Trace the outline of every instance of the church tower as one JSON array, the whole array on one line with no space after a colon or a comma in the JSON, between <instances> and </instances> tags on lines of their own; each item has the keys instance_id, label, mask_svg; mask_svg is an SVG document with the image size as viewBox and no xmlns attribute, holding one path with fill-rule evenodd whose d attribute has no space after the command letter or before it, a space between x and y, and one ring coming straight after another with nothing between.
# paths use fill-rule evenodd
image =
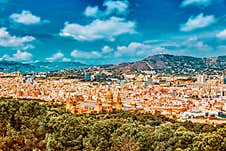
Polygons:
<instances>
[{"instance_id":1,"label":"church tower","mask_svg":"<svg viewBox=\"0 0 226 151\"><path fill-rule=\"evenodd\" d=\"M112 105L113 101L113 94L110 89L109 87L107 94L106 95L106 102Z\"/></svg>"},{"instance_id":2,"label":"church tower","mask_svg":"<svg viewBox=\"0 0 226 151\"><path fill-rule=\"evenodd\" d=\"M115 107L117 111L121 111L122 109L122 103L120 93L118 93L117 98L117 100L115 104Z\"/></svg>"},{"instance_id":3,"label":"church tower","mask_svg":"<svg viewBox=\"0 0 226 151\"><path fill-rule=\"evenodd\" d=\"M96 107L97 113L101 113L103 109L101 99L99 93L98 94L96 103Z\"/></svg>"},{"instance_id":4,"label":"church tower","mask_svg":"<svg viewBox=\"0 0 226 151\"><path fill-rule=\"evenodd\" d=\"M92 101L92 94L90 89L88 96L88 101Z\"/></svg>"}]
</instances>

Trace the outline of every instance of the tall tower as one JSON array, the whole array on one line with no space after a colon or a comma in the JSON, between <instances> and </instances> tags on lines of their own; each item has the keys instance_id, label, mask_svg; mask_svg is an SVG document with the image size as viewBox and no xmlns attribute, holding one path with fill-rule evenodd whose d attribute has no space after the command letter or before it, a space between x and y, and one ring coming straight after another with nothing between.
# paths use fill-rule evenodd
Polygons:
<instances>
[{"instance_id":1,"label":"tall tower","mask_svg":"<svg viewBox=\"0 0 226 151\"><path fill-rule=\"evenodd\" d=\"M88 101L91 101L92 99L92 94L90 89L88 96Z\"/></svg>"},{"instance_id":2,"label":"tall tower","mask_svg":"<svg viewBox=\"0 0 226 151\"><path fill-rule=\"evenodd\" d=\"M122 103L120 93L118 93L117 98L117 100L115 104L116 110L121 111L122 109Z\"/></svg>"},{"instance_id":3,"label":"tall tower","mask_svg":"<svg viewBox=\"0 0 226 151\"><path fill-rule=\"evenodd\" d=\"M100 97L99 92L97 98L96 107L97 113L101 113L103 109L102 106L101 98Z\"/></svg>"},{"instance_id":4,"label":"tall tower","mask_svg":"<svg viewBox=\"0 0 226 151\"><path fill-rule=\"evenodd\" d=\"M110 104L114 103L113 102L113 94L110 89L109 87L107 94L106 95L106 102Z\"/></svg>"},{"instance_id":5,"label":"tall tower","mask_svg":"<svg viewBox=\"0 0 226 151\"><path fill-rule=\"evenodd\" d=\"M199 75L198 74L197 81L199 84L204 84L205 83L207 79L207 75L203 74Z\"/></svg>"}]
</instances>

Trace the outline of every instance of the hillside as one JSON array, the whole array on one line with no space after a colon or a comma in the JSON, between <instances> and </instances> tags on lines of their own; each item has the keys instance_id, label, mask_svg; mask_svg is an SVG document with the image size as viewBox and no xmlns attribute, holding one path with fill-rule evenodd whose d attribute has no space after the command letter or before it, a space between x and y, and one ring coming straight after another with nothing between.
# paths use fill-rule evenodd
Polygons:
<instances>
[{"instance_id":1,"label":"hillside","mask_svg":"<svg viewBox=\"0 0 226 151\"><path fill-rule=\"evenodd\" d=\"M107 65L108 63L107 61L105 65L101 65L100 67L118 72L150 71L152 70L158 73L175 74L196 74L205 72L210 73L216 73L220 72L226 68L226 56L212 57L204 58L200 58L188 56L178 56L166 54L161 54L163 55L158 55L150 56L140 61L134 62L123 63L115 65ZM76 69L90 67L90 65L83 64L79 62L40 62L28 64L24 63L8 61L0 61L0 72L13 72L17 70L23 73L34 72L46 72L63 70L72 69Z\"/></svg>"},{"instance_id":2,"label":"hillside","mask_svg":"<svg viewBox=\"0 0 226 151\"><path fill-rule=\"evenodd\" d=\"M188 56L177 56L165 54L161 55L158 55L150 56L140 61L129 63L124 63L116 65L110 66L109 68L116 71L148 71L153 70L162 73L166 73L173 74L171 73L178 74L184 74L206 72L211 72L216 71L216 72L224 70L226 67L226 56L213 57L205 58L200 58Z\"/></svg>"},{"instance_id":3,"label":"hillside","mask_svg":"<svg viewBox=\"0 0 226 151\"><path fill-rule=\"evenodd\" d=\"M19 71L23 73L36 72L46 72L62 70L66 69L77 68L81 68L88 67L88 65L80 63L81 62L45 62L27 63L23 63L11 61L0 61L0 72L12 72Z\"/></svg>"}]
</instances>

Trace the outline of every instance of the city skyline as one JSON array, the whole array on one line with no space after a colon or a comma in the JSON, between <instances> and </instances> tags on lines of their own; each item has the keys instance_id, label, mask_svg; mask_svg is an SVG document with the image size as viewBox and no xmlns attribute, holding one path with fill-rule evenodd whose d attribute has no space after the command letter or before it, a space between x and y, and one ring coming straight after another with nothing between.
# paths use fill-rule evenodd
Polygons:
<instances>
[{"instance_id":1,"label":"city skyline","mask_svg":"<svg viewBox=\"0 0 226 151\"><path fill-rule=\"evenodd\" d=\"M211 56L226 55L226 2L223 0L179 0L172 1L156 0L146 0L142 1L136 0L108 0L90 1L92 0L76 1L71 0L65 1L59 0L51 1L53 0L46 1L42 0L36 1L28 1L22 0L18 1L8 0L0 0L0 60L27 62L45 61L54 62L77 61L88 64L104 64L117 63L140 60L148 56L163 53L178 55L185 55L198 57Z\"/></svg>"}]
</instances>

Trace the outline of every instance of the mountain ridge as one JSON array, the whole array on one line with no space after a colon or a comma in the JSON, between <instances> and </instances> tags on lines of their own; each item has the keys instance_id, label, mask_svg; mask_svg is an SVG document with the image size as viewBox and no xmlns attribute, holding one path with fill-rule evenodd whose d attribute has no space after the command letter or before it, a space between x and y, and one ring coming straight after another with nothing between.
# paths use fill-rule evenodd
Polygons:
<instances>
[{"instance_id":1,"label":"mountain ridge","mask_svg":"<svg viewBox=\"0 0 226 151\"><path fill-rule=\"evenodd\" d=\"M192 72L197 73L204 72L208 69L208 72L212 72L214 69L218 71L223 71L226 67L226 56L208 57L202 57L185 56L181 56L166 54L157 54L159 55L155 55L147 57L142 60L134 62L125 63L117 64L119 65L114 65L109 67L111 70L128 72L133 71L148 71L153 70L157 71L161 73L178 74L188 74Z\"/></svg>"},{"instance_id":2,"label":"mountain ridge","mask_svg":"<svg viewBox=\"0 0 226 151\"><path fill-rule=\"evenodd\" d=\"M117 72L132 72L149 71L153 70L160 73L177 74L182 74L197 73L209 71L207 72L213 72L214 70L219 71L223 71L226 67L226 56L208 57L201 57L185 56L186 55L178 56L180 55L163 54L155 55L149 56L139 61L131 62L126 62L114 65L115 64L95 65L106 69ZM27 63L23 63L12 61L0 61L0 72L9 72L18 71L26 73L29 72L47 72L64 70L71 69L88 68L94 65L89 65L78 62L43 62Z\"/></svg>"},{"instance_id":3,"label":"mountain ridge","mask_svg":"<svg viewBox=\"0 0 226 151\"><path fill-rule=\"evenodd\" d=\"M0 61L0 71L3 72L12 72L19 71L23 73L36 72L48 72L62 70L74 68L82 68L90 66L79 62L42 62L28 63L24 63L12 61L7 61L3 60L5 61Z\"/></svg>"}]
</instances>

